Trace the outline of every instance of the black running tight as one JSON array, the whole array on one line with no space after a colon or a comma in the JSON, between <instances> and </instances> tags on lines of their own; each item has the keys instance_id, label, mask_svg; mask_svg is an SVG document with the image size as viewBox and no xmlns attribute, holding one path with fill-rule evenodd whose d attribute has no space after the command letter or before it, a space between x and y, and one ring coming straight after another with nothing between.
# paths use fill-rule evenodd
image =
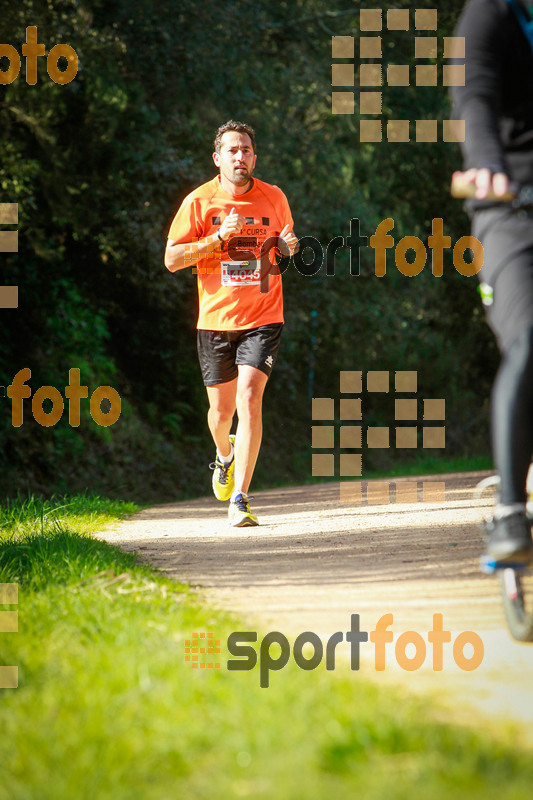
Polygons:
<instances>
[{"instance_id":1,"label":"black running tight","mask_svg":"<svg viewBox=\"0 0 533 800\"><path fill-rule=\"evenodd\" d=\"M533 328L527 328L515 339L503 356L492 391L491 412L492 441L495 466L501 478L500 502L504 504L524 503L526 498L525 489L526 478L533 451Z\"/></svg>"}]
</instances>

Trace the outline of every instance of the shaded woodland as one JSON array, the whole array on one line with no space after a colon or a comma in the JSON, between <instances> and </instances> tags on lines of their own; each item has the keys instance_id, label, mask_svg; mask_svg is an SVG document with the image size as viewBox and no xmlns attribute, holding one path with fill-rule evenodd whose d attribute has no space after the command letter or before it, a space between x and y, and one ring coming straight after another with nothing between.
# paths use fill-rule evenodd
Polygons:
<instances>
[{"instance_id":1,"label":"shaded woodland","mask_svg":"<svg viewBox=\"0 0 533 800\"><path fill-rule=\"evenodd\" d=\"M26 84L23 65L17 80L0 88L0 202L19 203L19 253L0 255L2 285L19 285L19 309L0 309L0 384L7 386L20 368L30 367L32 392L42 385L56 386L63 395L70 368L77 367L90 393L100 385L112 385L122 397L122 417L111 428L95 425L84 400L80 427L69 426L67 407L58 425L46 429L33 420L30 400L24 400L24 425L11 426L11 401L0 395L0 464L2 493L88 490L149 502L208 493L213 449L205 421L207 402L196 357L196 284L190 269L171 275L162 263L169 222L186 193L215 174L211 156L214 131L227 118L243 119L256 127L258 147L257 177L280 186L289 198L298 236L312 236L325 245L336 236L349 236L351 219L359 218L362 235L371 236L382 218L393 217L395 241L409 234L428 240L432 218L442 218L453 243L470 230L462 205L449 196L450 175L462 163L456 143L359 143L359 115L331 114L331 36L354 35L358 64L359 4L348 0L291 0L177 1L27 2L6 4L0 19L0 39L21 51L27 25L35 25L47 50L63 41L77 50L79 75L64 87L48 78L45 59L39 59L37 85ZM314 275L303 275L291 265L284 271L285 329L280 356L265 396L264 442L256 474L258 487L308 480L311 473L311 397L338 397L340 370L418 370L418 397L446 398L447 455L471 456L488 452L488 396L498 357L478 296L476 279L458 275L448 249L442 278L432 277L430 261L415 279L401 275L389 250L387 276L373 275L373 250L361 247L361 275L351 275L347 247L338 250L332 276L324 266ZM445 87L385 87L383 117L397 119L448 119L451 113ZM383 62L415 65L412 30L383 34ZM385 469L417 454L393 449L367 453L364 468ZM374 397L365 424L390 424L391 397ZM439 14L438 37L451 35L463 2L452 0ZM433 3L418 2L416 8L433 8ZM408 5L390 2L387 9Z\"/></svg>"}]
</instances>

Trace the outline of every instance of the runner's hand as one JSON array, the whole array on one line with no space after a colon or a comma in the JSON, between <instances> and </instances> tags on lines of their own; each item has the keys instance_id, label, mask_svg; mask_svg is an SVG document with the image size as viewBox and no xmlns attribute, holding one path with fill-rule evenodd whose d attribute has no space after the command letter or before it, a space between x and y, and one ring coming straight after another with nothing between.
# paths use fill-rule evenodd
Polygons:
<instances>
[{"instance_id":1,"label":"runner's hand","mask_svg":"<svg viewBox=\"0 0 533 800\"><path fill-rule=\"evenodd\" d=\"M508 176L504 173L492 173L489 169L485 168L481 169L472 168L465 172L455 172L452 177L452 181L454 184L475 189L474 197L480 201L491 197L501 198L509 192L509 181Z\"/></svg>"},{"instance_id":2,"label":"runner's hand","mask_svg":"<svg viewBox=\"0 0 533 800\"><path fill-rule=\"evenodd\" d=\"M279 235L279 237L283 242L286 246L286 247L281 246L280 249L284 256L288 255L292 255L299 250L299 243L298 239L293 232L287 223Z\"/></svg>"},{"instance_id":3,"label":"runner's hand","mask_svg":"<svg viewBox=\"0 0 533 800\"><path fill-rule=\"evenodd\" d=\"M220 227L220 235L225 242L233 235L240 233L245 222L245 218L239 215L233 207L228 216L225 218Z\"/></svg>"}]
</instances>

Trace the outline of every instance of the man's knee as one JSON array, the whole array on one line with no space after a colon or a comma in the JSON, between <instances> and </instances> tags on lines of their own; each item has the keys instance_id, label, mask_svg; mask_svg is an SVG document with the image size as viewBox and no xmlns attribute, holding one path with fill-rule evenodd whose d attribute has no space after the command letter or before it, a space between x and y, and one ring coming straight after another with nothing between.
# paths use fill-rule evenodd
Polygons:
<instances>
[{"instance_id":1,"label":"man's knee","mask_svg":"<svg viewBox=\"0 0 533 800\"><path fill-rule=\"evenodd\" d=\"M235 407L232 405L216 402L212 402L209 411L210 416L217 426L226 424L232 420L235 412Z\"/></svg>"},{"instance_id":2,"label":"man's knee","mask_svg":"<svg viewBox=\"0 0 533 800\"><path fill-rule=\"evenodd\" d=\"M239 388L237 395L237 406L240 414L246 413L252 416L261 413L262 403L262 399L264 391L264 383L251 382L246 384Z\"/></svg>"}]
</instances>

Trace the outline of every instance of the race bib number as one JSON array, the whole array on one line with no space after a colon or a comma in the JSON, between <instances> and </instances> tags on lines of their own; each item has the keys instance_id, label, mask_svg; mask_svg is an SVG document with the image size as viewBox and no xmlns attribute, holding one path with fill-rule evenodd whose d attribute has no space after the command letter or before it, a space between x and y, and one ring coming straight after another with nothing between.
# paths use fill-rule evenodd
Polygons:
<instances>
[{"instance_id":1,"label":"race bib number","mask_svg":"<svg viewBox=\"0 0 533 800\"><path fill-rule=\"evenodd\" d=\"M255 260L253 261L226 261L221 262L221 281L223 286L245 286L249 285L260 284L261 278L260 261Z\"/></svg>"}]
</instances>

